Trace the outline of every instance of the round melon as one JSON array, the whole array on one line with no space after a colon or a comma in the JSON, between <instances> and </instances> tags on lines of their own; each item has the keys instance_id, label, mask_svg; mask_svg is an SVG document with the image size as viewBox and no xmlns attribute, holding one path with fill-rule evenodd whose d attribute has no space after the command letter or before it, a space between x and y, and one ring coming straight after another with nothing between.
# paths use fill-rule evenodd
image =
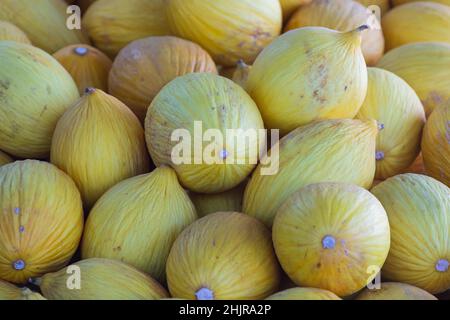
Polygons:
<instances>
[{"instance_id":1,"label":"round melon","mask_svg":"<svg viewBox=\"0 0 450 320\"><path fill-rule=\"evenodd\" d=\"M329 290L342 297L351 295L366 286L376 275L369 272L371 267L381 268L388 254L390 243L390 235L388 217L380 202L368 191L355 185L328 182L326 183L312 184L300 189L286 200L277 211L273 226L273 240L276 253L281 265L290 278L299 286L314 287Z\"/></svg>"},{"instance_id":2,"label":"round melon","mask_svg":"<svg viewBox=\"0 0 450 320\"><path fill-rule=\"evenodd\" d=\"M104 91L108 91L108 76L113 62L104 54L96 48L86 45L71 45L61 49L53 55L70 74L74 80L78 87L80 94L83 94L85 89L89 87L93 87Z\"/></svg>"},{"instance_id":3,"label":"round melon","mask_svg":"<svg viewBox=\"0 0 450 320\"><path fill-rule=\"evenodd\" d=\"M445 106L441 106L434 110L427 122L424 129L422 141L422 149L423 159L427 174L444 183L448 186L450 186L450 103Z\"/></svg>"},{"instance_id":4,"label":"round melon","mask_svg":"<svg viewBox=\"0 0 450 320\"><path fill-rule=\"evenodd\" d=\"M419 154L419 155L413 163L406 169L401 173L411 173L422 174L426 174L426 170L424 165L422 153Z\"/></svg>"},{"instance_id":5,"label":"round melon","mask_svg":"<svg viewBox=\"0 0 450 320\"><path fill-rule=\"evenodd\" d=\"M206 73L193 73L177 78L164 87L153 101L148 110L145 125L145 132L148 149L153 160L156 165L167 164L174 168L183 186L192 191L202 193L216 193L226 191L239 185L252 171L256 165L260 150L265 141L265 134L263 121L256 105L244 90L232 81L217 75Z\"/></svg>"},{"instance_id":6,"label":"round melon","mask_svg":"<svg viewBox=\"0 0 450 320\"><path fill-rule=\"evenodd\" d=\"M420 100L414 91L403 79L388 71L376 68L368 68L368 91L364 102L356 118L363 120L371 119L377 121L380 130L377 137L376 158L376 179L383 180L397 174L401 173L411 165L417 157L420 151L420 143L423 127L425 123L425 112Z\"/></svg>"},{"instance_id":7,"label":"round melon","mask_svg":"<svg viewBox=\"0 0 450 320\"><path fill-rule=\"evenodd\" d=\"M360 48L361 42L361 31L368 27L363 26L354 31L344 33L321 27L306 27L293 30L284 34L271 43L257 58L250 71L246 85L246 90L254 100L260 109L265 125L270 129L280 129L281 135L285 135L298 127L317 120L329 119L354 118L364 100L367 89L367 68Z\"/></svg>"},{"instance_id":8,"label":"round melon","mask_svg":"<svg viewBox=\"0 0 450 320\"><path fill-rule=\"evenodd\" d=\"M281 8L282 8L283 20L286 21L292 14L294 12L302 5L304 5L309 3L313 0L280 0Z\"/></svg>"},{"instance_id":9,"label":"round melon","mask_svg":"<svg viewBox=\"0 0 450 320\"><path fill-rule=\"evenodd\" d=\"M391 282L384 282L380 284L380 288L371 290L367 288L357 295L356 300L437 300L437 298L426 291L417 287L407 284L403 283Z\"/></svg>"},{"instance_id":10,"label":"round melon","mask_svg":"<svg viewBox=\"0 0 450 320\"><path fill-rule=\"evenodd\" d=\"M331 181L352 183L368 189L372 184L375 172L375 146L378 129L375 120L364 121L345 119L343 120L325 120L301 127L291 132L272 147L267 157L263 158L253 174L245 190L243 204L243 212L256 217L264 222L267 226L271 226L278 208L289 196L300 188L313 183Z\"/></svg>"},{"instance_id":11,"label":"round melon","mask_svg":"<svg viewBox=\"0 0 450 320\"><path fill-rule=\"evenodd\" d=\"M165 14L165 0L98 0L90 5L83 17L82 23L92 41L97 48L112 58L117 55L119 51L132 41L150 36L167 35L171 33Z\"/></svg>"},{"instance_id":12,"label":"round melon","mask_svg":"<svg viewBox=\"0 0 450 320\"><path fill-rule=\"evenodd\" d=\"M165 277L165 265L171 246L180 232L197 218L195 209L187 194L178 182L175 172L168 167L161 167L148 174L142 175L125 180L113 187L102 196L91 211L87 220L82 245L82 258L98 257L118 260L129 264L149 274L156 279L163 281Z\"/></svg>"},{"instance_id":13,"label":"round melon","mask_svg":"<svg viewBox=\"0 0 450 320\"><path fill-rule=\"evenodd\" d=\"M32 1L26 0L2 0L0 4L0 20L5 20L12 23L24 31L33 44L51 54L64 47L71 44L88 43L88 39L80 29L70 29L66 26L68 21L72 21L67 13L67 4L60 0L36 0Z\"/></svg>"},{"instance_id":14,"label":"round melon","mask_svg":"<svg viewBox=\"0 0 450 320\"><path fill-rule=\"evenodd\" d=\"M312 26L319 26L341 31L351 31L364 24L368 23L372 23L371 29L363 31L361 34L362 39L361 48L367 64L374 65L380 59L384 52L384 39L380 24L376 18L369 21L371 13L366 7L356 1L342 0L315 0L309 4L300 7L293 15L286 26L284 31L287 31L303 27Z\"/></svg>"},{"instance_id":15,"label":"round melon","mask_svg":"<svg viewBox=\"0 0 450 320\"><path fill-rule=\"evenodd\" d=\"M46 274L41 278L38 279L34 282L39 285L44 297L50 300L157 300L168 297L167 291L155 280L146 274L124 263L114 260L93 258L91 259L82 260L56 272Z\"/></svg>"},{"instance_id":16,"label":"round melon","mask_svg":"<svg viewBox=\"0 0 450 320\"><path fill-rule=\"evenodd\" d=\"M63 172L51 164L35 160L19 161L0 167L0 207L4 211L0 218L0 279L16 283L25 283L31 277L39 276L59 269L68 263L78 246L83 228L83 212L80 194L72 180Z\"/></svg>"},{"instance_id":17,"label":"round melon","mask_svg":"<svg viewBox=\"0 0 450 320\"><path fill-rule=\"evenodd\" d=\"M379 184L372 189L372 193L380 200L388 215L391 231L391 248L382 272L383 277L392 281L408 283L423 289L433 294L439 293L450 289L450 270L449 266L450 258L450 189L439 181L427 176L415 174L400 174Z\"/></svg>"},{"instance_id":18,"label":"round melon","mask_svg":"<svg viewBox=\"0 0 450 320\"><path fill-rule=\"evenodd\" d=\"M19 28L13 24L7 21L4 21L0 20L0 41L14 41L27 44L31 44L31 42L25 33Z\"/></svg>"},{"instance_id":19,"label":"round melon","mask_svg":"<svg viewBox=\"0 0 450 320\"><path fill-rule=\"evenodd\" d=\"M134 111L142 121L145 119L147 109L154 98L165 85L174 79L185 74L196 72L207 72L217 74L217 69L214 62L207 52L198 45L192 42L171 36L166 36L162 37L151 37L137 40L129 44L119 53L115 60L109 76L109 92L122 101Z\"/></svg>"},{"instance_id":20,"label":"round melon","mask_svg":"<svg viewBox=\"0 0 450 320\"><path fill-rule=\"evenodd\" d=\"M450 68L450 44L444 43L432 42L427 42L405 45L390 51L378 62L377 67L385 69L394 73L404 79L416 92L420 98L425 108L428 117L437 106L450 104L450 78L447 73Z\"/></svg>"},{"instance_id":21,"label":"round melon","mask_svg":"<svg viewBox=\"0 0 450 320\"><path fill-rule=\"evenodd\" d=\"M0 300L47 300L38 293L34 292L29 289L25 287L23 288L19 288L5 281L0 280Z\"/></svg>"},{"instance_id":22,"label":"round melon","mask_svg":"<svg viewBox=\"0 0 450 320\"><path fill-rule=\"evenodd\" d=\"M170 252L166 267L168 286L172 297L199 300L233 300L248 299L253 300L264 299L277 289L280 278L280 274L277 261L273 250L270 232L262 223L244 214L235 212L218 212L199 219L184 230L176 240Z\"/></svg>"},{"instance_id":23,"label":"round melon","mask_svg":"<svg viewBox=\"0 0 450 320\"><path fill-rule=\"evenodd\" d=\"M420 42L428 42L433 41L450 43L450 6L434 2L414 2L396 7L391 10L383 17L381 22L386 44L387 51L406 44Z\"/></svg>"},{"instance_id":24,"label":"round melon","mask_svg":"<svg viewBox=\"0 0 450 320\"><path fill-rule=\"evenodd\" d=\"M330 291L316 288L302 288L296 287L298 288L293 288L285 290L269 296L266 300L342 300L339 297Z\"/></svg>"},{"instance_id":25,"label":"round melon","mask_svg":"<svg viewBox=\"0 0 450 320\"><path fill-rule=\"evenodd\" d=\"M242 201L246 183L245 182L234 188L224 192L212 194L207 194L190 192L189 195L196 208L198 216L202 217L212 213L219 212L242 212Z\"/></svg>"},{"instance_id":26,"label":"round melon","mask_svg":"<svg viewBox=\"0 0 450 320\"><path fill-rule=\"evenodd\" d=\"M17 42L1 41L0 48L0 102L0 149L14 156L25 158L45 158L49 155L51 141L54 129L59 118L69 106L75 102L79 96L76 85L70 75L54 58L38 48Z\"/></svg>"},{"instance_id":27,"label":"round melon","mask_svg":"<svg viewBox=\"0 0 450 320\"><path fill-rule=\"evenodd\" d=\"M117 99L98 89L88 88L85 93L59 120L53 137L51 151L51 162L56 165L70 175L78 186L87 209L91 208L98 198L111 187L124 179L144 173L149 170L149 160L145 145L144 132L140 122L130 109Z\"/></svg>"},{"instance_id":28,"label":"round melon","mask_svg":"<svg viewBox=\"0 0 450 320\"><path fill-rule=\"evenodd\" d=\"M271 42L280 34L282 23L282 15L279 0L228 0L200 1L168 0L166 10L167 15L172 31L179 36L197 43L210 53L218 65L229 66L235 65L239 59L243 59L246 63L252 63L261 50Z\"/></svg>"}]
</instances>

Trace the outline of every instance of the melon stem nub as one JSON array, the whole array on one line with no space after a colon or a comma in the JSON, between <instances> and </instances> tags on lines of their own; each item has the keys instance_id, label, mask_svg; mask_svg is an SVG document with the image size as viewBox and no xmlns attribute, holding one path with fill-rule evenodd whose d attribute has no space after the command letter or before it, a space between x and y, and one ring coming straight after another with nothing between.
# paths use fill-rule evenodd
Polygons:
<instances>
[{"instance_id":1,"label":"melon stem nub","mask_svg":"<svg viewBox=\"0 0 450 320\"><path fill-rule=\"evenodd\" d=\"M384 159L385 157L385 155L383 151L377 151L376 154L376 160L379 161Z\"/></svg>"},{"instance_id":2,"label":"melon stem nub","mask_svg":"<svg viewBox=\"0 0 450 320\"><path fill-rule=\"evenodd\" d=\"M449 261L444 259L440 259L436 264L436 266L435 267L438 272L444 272L448 271L449 267Z\"/></svg>"},{"instance_id":3,"label":"melon stem nub","mask_svg":"<svg viewBox=\"0 0 450 320\"><path fill-rule=\"evenodd\" d=\"M96 90L95 88L91 87L87 87L86 89L85 87L84 93L87 95L93 94Z\"/></svg>"},{"instance_id":4,"label":"melon stem nub","mask_svg":"<svg viewBox=\"0 0 450 320\"><path fill-rule=\"evenodd\" d=\"M322 240L322 245L324 249L334 249L336 244L336 241L334 237L329 235L326 235Z\"/></svg>"},{"instance_id":5,"label":"melon stem nub","mask_svg":"<svg viewBox=\"0 0 450 320\"><path fill-rule=\"evenodd\" d=\"M365 24L360 26L354 31L361 32L370 28L367 24Z\"/></svg>"},{"instance_id":6,"label":"melon stem nub","mask_svg":"<svg viewBox=\"0 0 450 320\"><path fill-rule=\"evenodd\" d=\"M25 269L26 264L24 263L26 262L21 259L19 259L13 262L13 268L16 270L20 271L24 269Z\"/></svg>"},{"instance_id":7,"label":"melon stem nub","mask_svg":"<svg viewBox=\"0 0 450 320\"><path fill-rule=\"evenodd\" d=\"M209 289L204 287L200 289L195 293L197 300L214 300L214 292Z\"/></svg>"},{"instance_id":8,"label":"melon stem nub","mask_svg":"<svg viewBox=\"0 0 450 320\"><path fill-rule=\"evenodd\" d=\"M79 56L83 56L87 54L88 53L88 49L84 47L76 47L74 50L75 53Z\"/></svg>"}]
</instances>

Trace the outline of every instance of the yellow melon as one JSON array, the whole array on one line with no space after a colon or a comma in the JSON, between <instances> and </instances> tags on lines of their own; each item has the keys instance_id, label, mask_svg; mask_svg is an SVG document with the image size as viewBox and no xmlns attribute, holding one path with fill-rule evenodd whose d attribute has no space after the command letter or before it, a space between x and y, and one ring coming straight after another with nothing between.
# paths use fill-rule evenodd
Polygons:
<instances>
[{"instance_id":1,"label":"yellow melon","mask_svg":"<svg viewBox=\"0 0 450 320\"><path fill-rule=\"evenodd\" d=\"M259 107L266 126L271 129L280 129L282 136L298 127L319 119L353 118L357 113L365 97L367 89L367 68L360 48L361 40L361 32L368 27L363 26L357 30L343 33L321 27L306 27L293 30L284 34L271 43L257 58L249 74L246 89Z\"/></svg>"},{"instance_id":2,"label":"yellow melon","mask_svg":"<svg viewBox=\"0 0 450 320\"><path fill-rule=\"evenodd\" d=\"M146 274L124 263L118 261L105 259L93 259L82 260L56 272L46 274L41 278L35 280L34 283L38 284L44 296L50 300L156 300L169 297L166 290L155 280Z\"/></svg>"},{"instance_id":3,"label":"yellow melon","mask_svg":"<svg viewBox=\"0 0 450 320\"><path fill-rule=\"evenodd\" d=\"M31 42L28 38L26 34L19 28L13 24L7 21L1 21L0 19L0 41L14 41L23 43L27 44L31 44Z\"/></svg>"},{"instance_id":4,"label":"yellow melon","mask_svg":"<svg viewBox=\"0 0 450 320\"><path fill-rule=\"evenodd\" d=\"M383 17L381 22L386 44L386 50L388 51L395 48L409 43L422 42L428 42L433 41L450 43L450 6L434 2L413 2L396 7L391 10Z\"/></svg>"},{"instance_id":5,"label":"yellow melon","mask_svg":"<svg viewBox=\"0 0 450 320\"><path fill-rule=\"evenodd\" d=\"M370 268L381 268L388 254L390 243L390 235L388 217L380 202L368 191L355 185L328 182L310 185L300 189L285 201L278 210L273 225L273 240L276 253L281 265L290 278L299 286L314 287L329 290L340 296L348 296L360 290L373 280L376 275L370 272Z\"/></svg>"},{"instance_id":6,"label":"yellow melon","mask_svg":"<svg viewBox=\"0 0 450 320\"><path fill-rule=\"evenodd\" d=\"M283 18L285 20L287 20L292 14L294 12L302 5L304 5L309 3L313 0L280 0L281 8L282 8Z\"/></svg>"},{"instance_id":7,"label":"yellow melon","mask_svg":"<svg viewBox=\"0 0 450 320\"><path fill-rule=\"evenodd\" d=\"M120 101L98 89L88 88L82 98L68 110L59 120L53 137L51 151L51 162L63 170L71 176L80 190L85 205L88 210L102 194L115 184L127 178L147 172L149 168L149 158L146 150L143 129L136 116Z\"/></svg>"},{"instance_id":8,"label":"yellow melon","mask_svg":"<svg viewBox=\"0 0 450 320\"><path fill-rule=\"evenodd\" d=\"M82 245L82 258L89 258L96 257L113 259L125 262L149 274L156 279L163 281L165 277L165 265L171 246L180 232L197 218L195 209L187 194L179 184L175 172L167 167L156 168L152 173L138 176L125 180L113 187L102 196L91 211L87 220Z\"/></svg>"},{"instance_id":9,"label":"yellow melon","mask_svg":"<svg viewBox=\"0 0 450 320\"><path fill-rule=\"evenodd\" d=\"M266 300L342 300L339 297L330 291L316 288L300 288L296 287L298 288L293 288L285 290L269 296Z\"/></svg>"},{"instance_id":10,"label":"yellow melon","mask_svg":"<svg viewBox=\"0 0 450 320\"><path fill-rule=\"evenodd\" d=\"M450 0L392 0L392 4L395 6L396 6L412 2L419 2L417 1L424 2L435 2L444 4L450 6ZM371 0L367 0L369 1Z\"/></svg>"},{"instance_id":11,"label":"yellow melon","mask_svg":"<svg viewBox=\"0 0 450 320\"><path fill-rule=\"evenodd\" d=\"M367 288L357 295L356 300L437 300L437 298L426 291L417 287L403 283L391 282L384 282L379 285L382 286L378 289L376 288L371 290Z\"/></svg>"},{"instance_id":12,"label":"yellow melon","mask_svg":"<svg viewBox=\"0 0 450 320\"><path fill-rule=\"evenodd\" d=\"M382 16L383 15L390 9L390 0L355 0L358 2L362 4L370 9L373 9L372 5L373 6L377 6L380 8L380 12Z\"/></svg>"},{"instance_id":13,"label":"yellow melon","mask_svg":"<svg viewBox=\"0 0 450 320\"><path fill-rule=\"evenodd\" d=\"M169 289L173 297L179 298L203 300L242 299L263 299L273 293L278 287L280 276L278 265L273 249L270 232L263 224L252 218L241 213L231 212L220 212L208 215L198 220L185 229L177 239L172 248L167 263L167 277Z\"/></svg>"},{"instance_id":14,"label":"yellow melon","mask_svg":"<svg viewBox=\"0 0 450 320\"><path fill-rule=\"evenodd\" d=\"M417 157L420 151L420 143L423 127L425 123L425 112L420 100L415 92L403 79L388 71L376 68L369 68L368 73L369 79L367 96L356 118L363 120L371 119L376 120L380 129L377 139L376 157L377 163L375 178L382 180L395 175L401 173L411 165Z\"/></svg>"},{"instance_id":15,"label":"yellow melon","mask_svg":"<svg viewBox=\"0 0 450 320\"><path fill-rule=\"evenodd\" d=\"M427 174L444 183L448 186L450 186L450 103L446 106L441 106L434 110L427 122L424 129L422 141L422 149L423 159Z\"/></svg>"},{"instance_id":16,"label":"yellow melon","mask_svg":"<svg viewBox=\"0 0 450 320\"><path fill-rule=\"evenodd\" d=\"M40 276L47 272L55 271L67 264L77 248L83 229L83 214L80 194L72 180L63 172L49 163L33 160L19 161L0 167L0 207L4 211L0 217L0 279L16 283L24 283L31 277Z\"/></svg>"},{"instance_id":17,"label":"yellow melon","mask_svg":"<svg viewBox=\"0 0 450 320\"><path fill-rule=\"evenodd\" d=\"M224 66L234 66L240 58L247 63L252 63L261 50L271 42L280 34L282 22L282 15L279 0L228 0L200 1L168 0L166 10L169 23L173 32L179 36L197 43L209 52L217 63Z\"/></svg>"},{"instance_id":18,"label":"yellow melon","mask_svg":"<svg viewBox=\"0 0 450 320\"><path fill-rule=\"evenodd\" d=\"M313 26L319 26L342 31L350 31L364 24L371 23L373 24L369 30L364 30L361 34L362 39L361 48L367 64L374 65L380 59L384 52L384 39L379 20L365 7L358 2L346 0L315 0L309 4L300 7L293 15L285 28L286 31L302 27Z\"/></svg>"},{"instance_id":19,"label":"yellow melon","mask_svg":"<svg viewBox=\"0 0 450 320\"><path fill-rule=\"evenodd\" d=\"M145 119L147 109L154 98L164 86L177 77L186 74L196 72L207 72L217 74L217 68L212 59L207 52L198 45L192 42L171 36L166 36L162 37L150 37L134 41L124 48L115 59L109 77L109 92L129 106L142 121Z\"/></svg>"},{"instance_id":20,"label":"yellow melon","mask_svg":"<svg viewBox=\"0 0 450 320\"><path fill-rule=\"evenodd\" d=\"M450 189L439 181L427 176L415 174L401 174L382 182L372 189L372 193L380 200L388 215L391 231L391 249L382 270L382 275L387 279L394 281L407 283L421 288L433 294L445 291L450 288L450 270L449 266L450 256L450 239L449 235L450 225Z\"/></svg>"},{"instance_id":21,"label":"yellow melon","mask_svg":"<svg viewBox=\"0 0 450 320\"><path fill-rule=\"evenodd\" d=\"M259 146L265 142L265 133L261 116L255 103L241 87L232 81L217 75L206 73L192 73L177 78L164 87L153 101L148 110L145 125L145 130L147 145L155 165L168 164L174 168L183 186L192 191L202 193L216 193L225 191L237 186L249 175L256 165L260 150Z\"/></svg>"},{"instance_id":22,"label":"yellow melon","mask_svg":"<svg viewBox=\"0 0 450 320\"><path fill-rule=\"evenodd\" d=\"M19 288L5 281L0 280L0 300L46 300L43 296L36 292L34 292L29 289L25 287L23 288Z\"/></svg>"},{"instance_id":23,"label":"yellow melon","mask_svg":"<svg viewBox=\"0 0 450 320\"><path fill-rule=\"evenodd\" d=\"M416 92L420 98L425 108L428 117L437 106L450 104L450 78L447 73L450 68L450 44L444 43L433 42L424 43L416 43L402 46L387 53L378 63L377 67L385 69L396 74L405 80Z\"/></svg>"},{"instance_id":24,"label":"yellow melon","mask_svg":"<svg viewBox=\"0 0 450 320\"><path fill-rule=\"evenodd\" d=\"M346 120L327 120L314 123L298 128L282 139L271 149L267 157L263 159L254 172L245 190L243 205L243 211L263 221L267 226L271 226L278 207L294 192L300 188L312 183L331 181L353 183L368 189L372 184L375 172L375 146L378 129L375 121Z\"/></svg>"},{"instance_id":25,"label":"yellow melon","mask_svg":"<svg viewBox=\"0 0 450 320\"><path fill-rule=\"evenodd\" d=\"M108 76L112 65L112 61L107 56L97 49L87 45L71 45L61 49L53 55L71 75L78 87L80 94L83 94L85 89L88 87L92 87L106 91L108 90Z\"/></svg>"}]
</instances>

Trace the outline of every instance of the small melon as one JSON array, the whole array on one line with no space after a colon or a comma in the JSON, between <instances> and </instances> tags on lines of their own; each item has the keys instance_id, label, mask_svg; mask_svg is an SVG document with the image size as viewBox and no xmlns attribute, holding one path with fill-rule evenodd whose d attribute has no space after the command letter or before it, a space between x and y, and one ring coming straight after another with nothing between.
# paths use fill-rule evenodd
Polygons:
<instances>
[{"instance_id":1,"label":"small melon","mask_svg":"<svg viewBox=\"0 0 450 320\"><path fill-rule=\"evenodd\" d=\"M14 41L27 44L31 44L31 42L28 38L26 34L19 28L13 24L7 21L4 21L0 20L0 41L4 41L6 40L10 41Z\"/></svg>"},{"instance_id":2,"label":"small melon","mask_svg":"<svg viewBox=\"0 0 450 320\"><path fill-rule=\"evenodd\" d=\"M367 288L357 295L356 300L437 300L437 298L426 291L417 287L407 284L403 283L391 282L384 282L379 285L382 286L378 289L376 288L371 290Z\"/></svg>"},{"instance_id":3,"label":"small melon","mask_svg":"<svg viewBox=\"0 0 450 320\"><path fill-rule=\"evenodd\" d=\"M330 291L316 288L304 288L296 287L279 292L270 296L265 300L343 300Z\"/></svg>"}]
</instances>

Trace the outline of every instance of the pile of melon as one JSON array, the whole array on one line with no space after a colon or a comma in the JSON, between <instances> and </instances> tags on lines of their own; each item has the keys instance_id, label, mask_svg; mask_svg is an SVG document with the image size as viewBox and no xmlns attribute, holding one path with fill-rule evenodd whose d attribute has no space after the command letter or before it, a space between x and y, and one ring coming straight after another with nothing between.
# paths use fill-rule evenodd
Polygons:
<instances>
[{"instance_id":1,"label":"pile of melon","mask_svg":"<svg viewBox=\"0 0 450 320\"><path fill-rule=\"evenodd\" d=\"M450 1L256 0L78 0L1 0L0 5L0 299L58 300L113 299L266 299L273 300L410 299L423 300L449 298L450 281Z\"/></svg>"}]
</instances>

